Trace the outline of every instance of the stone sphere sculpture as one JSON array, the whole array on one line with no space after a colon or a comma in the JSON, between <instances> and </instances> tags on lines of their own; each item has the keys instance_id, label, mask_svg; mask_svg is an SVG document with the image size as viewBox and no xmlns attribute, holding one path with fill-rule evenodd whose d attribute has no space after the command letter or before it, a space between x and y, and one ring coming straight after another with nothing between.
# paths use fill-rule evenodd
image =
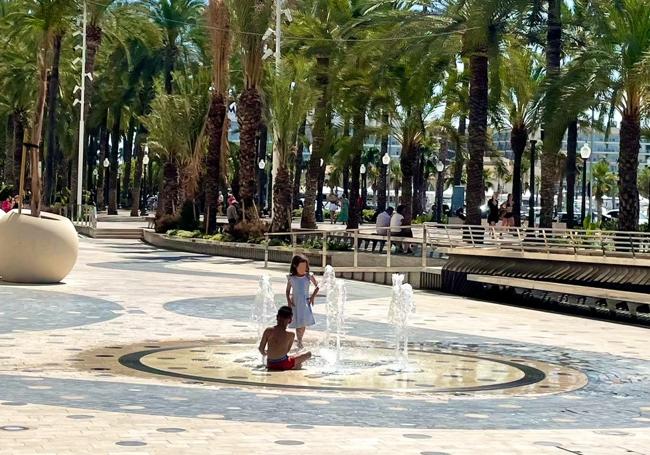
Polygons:
<instances>
[{"instance_id":1,"label":"stone sphere sculpture","mask_svg":"<svg viewBox=\"0 0 650 455\"><path fill-rule=\"evenodd\" d=\"M0 248L0 278L7 282L42 284L61 282L70 272L77 261L79 245L78 235L71 221L61 216L49 213L42 213L40 218L32 217L24 212L20 214L15 210L0 217L0 239L2 239L2 248Z\"/></svg>"}]
</instances>

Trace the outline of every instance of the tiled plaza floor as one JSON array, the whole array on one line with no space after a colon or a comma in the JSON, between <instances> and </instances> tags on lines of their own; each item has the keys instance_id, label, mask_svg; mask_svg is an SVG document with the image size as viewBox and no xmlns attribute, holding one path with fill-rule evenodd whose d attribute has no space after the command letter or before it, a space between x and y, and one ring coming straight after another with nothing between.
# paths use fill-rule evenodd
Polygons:
<instances>
[{"instance_id":1,"label":"tiled plaza floor","mask_svg":"<svg viewBox=\"0 0 650 455\"><path fill-rule=\"evenodd\" d=\"M259 263L158 250L136 241L106 241L82 239L79 263L64 284L53 286L25 286L0 284L0 454L220 454L272 453L526 454L650 454L650 361L648 329L521 309L432 293L415 292L417 309L410 336L415 358L436 371L408 379L383 373L371 380L362 375L356 378L321 377L311 368L293 376L267 377L230 355L239 349L250 349L258 331L249 318L259 276L264 272ZM386 322L390 295L388 287L348 281L347 333L344 344L362 358L376 356L380 349L390 352L391 328ZM321 296L316 304L317 325L306 333L307 346L316 350L324 335L324 300ZM284 294L285 273L275 269L270 272L278 303ZM306 381L316 388L286 388L294 382ZM346 384L371 384L353 391ZM403 379L404 390L392 389ZM132 369L135 362L148 368Z\"/></svg>"}]
</instances>

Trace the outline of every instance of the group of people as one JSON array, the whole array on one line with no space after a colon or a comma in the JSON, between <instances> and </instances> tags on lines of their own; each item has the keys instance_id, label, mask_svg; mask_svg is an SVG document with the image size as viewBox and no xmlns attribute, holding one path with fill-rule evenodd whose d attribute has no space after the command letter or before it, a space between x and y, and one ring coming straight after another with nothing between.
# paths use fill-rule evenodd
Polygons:
<instances>
[{"instance_id":1,"label":"group of people","mask_svg":"<svg viewBox=\"0 0 650 455\"><path fill-rule=\"evenodd\" d=\"M335 193L330 193L327 200L327 208L329 211L331 224L336 224L337 222L346 223L348 222L349 214L349 200L345 192L340 199Z\"/></svg>"},{"instance_id":2,"label":"group of people","mask_svg":"<svg viewBox=\"0 0 650 455\"><path fill-rule=\"evenodd\" d=\"M6 213L10 212L13 209L17 209L19 205L18 198L16 197L8 196L0 205L0 209Z\"/></svg>"},{"instance_id":3,"label":"group of people","mask_svg":"<svg viewBox=\"0 0 650 455\"><path fill-rule=\"evenodd\" d=\"M512 194L508 194L506 201L501 204L499 202L499 193L494 193L488 202L488 222L490 226L496 226L500 222L502 226L507 227L514 226L515 222L514 217L514 203Z\"/></svg>"}]
</instances>

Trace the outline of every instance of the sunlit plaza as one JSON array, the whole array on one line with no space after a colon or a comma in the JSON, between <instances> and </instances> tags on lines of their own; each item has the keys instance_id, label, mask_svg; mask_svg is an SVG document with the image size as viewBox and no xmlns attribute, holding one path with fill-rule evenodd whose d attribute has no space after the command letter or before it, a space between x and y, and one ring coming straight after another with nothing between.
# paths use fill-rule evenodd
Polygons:
<instances>
[{"instance_id":1,"label":"sunlit plaza","mask_svg":"<svg viewBox=\"0 0 650 455\"><path fill-rule=\"evenodd\" d=\"M273 454L384 454L449 455L501 454L650 455L650 115L650 0L0 0L0 455Z\"/></svg>"}]
</instances>

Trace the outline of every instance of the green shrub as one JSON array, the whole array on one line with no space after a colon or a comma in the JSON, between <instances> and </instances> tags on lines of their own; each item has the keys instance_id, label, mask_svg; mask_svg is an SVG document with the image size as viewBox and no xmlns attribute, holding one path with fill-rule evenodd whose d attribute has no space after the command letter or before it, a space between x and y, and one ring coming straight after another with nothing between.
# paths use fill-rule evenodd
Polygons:
<instances>
[{"instance_id":1,"label":"green shrub","mask_svg":"<svg viewBox=\"0 0 650 455\"><path fill-rule=\"evenodd\" d=\"M303 209L301 208L299 208L292 211L292 217L295 218L300 218L302 217Z\"/></svg>"},{"instance_id":2,"label":"green shrub","mask_svg":"<svg viewBox=\"0 0 650 455\"><path fill-rule=\"evenodd\" d=\"M289 244L285 241L278 237L273 237L275 238L271 238L268 243L269 246L288 246Z\"/></svg>"},{"instance_id":3,"label":"green shrub","mask_svg":"<svg viewBox=\"0 0 650 455\"><path fill-rule=\"evenodd\" d=\"M176 237L188 239L193 238L202 238L202 234L201 231L195 230L196 231L191 231L183 230L179 229L179 230L170 231L170 232L174 232L174 236Z\"/></svg>"},{"instance_id":4,"label":"green shrub","mask_svg":"<svg viewBox=\"0 0 650 455\"><path fill-rule=\"evenodd\" d=\"M376 216L375 218L376 211L373 209L364 209L362 212L362 217L364 222L367 223L372 223L376 222Z\"/></svg>"},{"instance_id":5,"label":"green shrub","mask_svg":"<svg viewBox=\"0 0 650 455\"><path fill-rule=\"evenodd\" d=\"M432 219L431 215L427 214L421 214L416 217L412 222L413 225L418 225L430 222L432 221Z\"/></svg>"}]
</instances>

